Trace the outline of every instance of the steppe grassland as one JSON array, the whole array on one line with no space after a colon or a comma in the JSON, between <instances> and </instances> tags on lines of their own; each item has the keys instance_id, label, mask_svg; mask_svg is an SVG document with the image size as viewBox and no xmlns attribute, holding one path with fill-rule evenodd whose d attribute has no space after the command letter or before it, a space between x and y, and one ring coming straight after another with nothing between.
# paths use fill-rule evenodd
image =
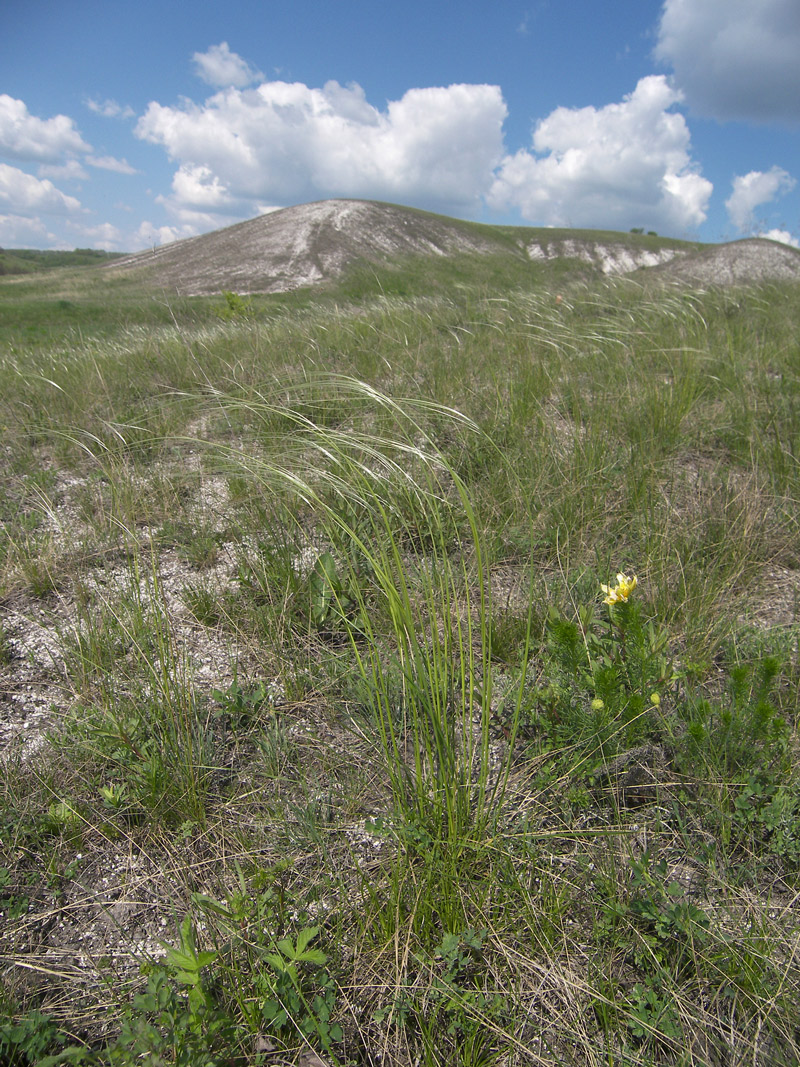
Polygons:
<instances>
[{"instance_id":1,"label":"steppe grassland","mask_svg":"<svg viewBox=\"0 0 800 1067\"><path fill-rule=\"evenodd\" d=\"M536 285L493 285L485 264L463 261L450 279L380 278L380 286L282 298L175 300L80 273L3 285L1 574L5 747L0 799L3 1051L23 1064L69 1044L73 1063L135 1063L146 1052L168 1063L310 1062L309 1044L328 1063L792 1064L797 1063L799 806L797 798L799 405L797 288L782 286L718 293L538 276ZM622 572L639 577L628 603L608 608L600 588Z\"/></svg>"}]
</instances>

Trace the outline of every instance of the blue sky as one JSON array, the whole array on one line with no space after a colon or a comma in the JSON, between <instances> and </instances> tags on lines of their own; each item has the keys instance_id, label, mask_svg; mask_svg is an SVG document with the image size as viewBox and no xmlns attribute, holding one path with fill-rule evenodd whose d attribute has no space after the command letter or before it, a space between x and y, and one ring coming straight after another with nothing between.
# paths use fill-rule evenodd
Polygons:
<instances>
[{"instance_id":1,"label":"blue sky","mask_svg":"<svg viewBox=\"0 0 800 1067\"><path fill-rule=\"evenodd\" d=\"M386 200L485 222L653 230L666 235L719 242L760 232L798 245L800 236L800 1L792 0L411 0L391 7L376 0L305 0L172 3L168 0L3 0L0 10L0 245L6 247L138 249L215 229L282 206L339 196Z\"/></svg>"}]
</instances>

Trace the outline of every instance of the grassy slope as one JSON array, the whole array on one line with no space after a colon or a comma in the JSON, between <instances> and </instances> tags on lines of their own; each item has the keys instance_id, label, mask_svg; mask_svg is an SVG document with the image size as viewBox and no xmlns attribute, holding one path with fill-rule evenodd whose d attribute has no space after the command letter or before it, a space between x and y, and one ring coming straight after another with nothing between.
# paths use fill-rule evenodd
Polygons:
<instances>
[{"instance_id":1,"label":"grassy slope","mask_svg":"<svg viewBox=\"0 0 800 1067\"><path fill-rule=\"evenodd\" d=\"M100 263L118 258L123 254L87 249L76 249L72 251L44 251L24 249L0 249L0 275L22 275L46 272L54 269L74 267L95 267Z\"/></svg>"},{"instance_id":2,"label":"grassy slope","mask_svg":"<svg viewBox=\"0 0 800 1067\"><path fill-rule=\"evenodd\" d=\"M638 233L593 229L492 225L454 218L404 206L403 211L424 218L429 218L482 236L488 239L504 241L517 248L538 240L543 242L568 240L580 242L594 242L622 244L634 250L642 248L650 249L671 248L690 250L704 247L695 242L665 237L652 233L642 234Z\"/></svg>"},{"instance_id":3,"label":"grassy slope","mask_svg":"<svg viewBox=\"0 0 800 1067\"><path fill-rule=\"evenodd\" d=\"M340 286L228 307L221 299L167 301L125 281L104 287L80 272L2 285L0 613L8 715L40 671L58 744L8 758L0 792L2 1051L33 1063L35 1042L88 1042L83 1061L128 1063L157 1048L167 1062L210 1063L215 1042L237 1063L257 1063L259 1040L302 1052L301 1031L331 1063L796 1064L797 924L792 906L800 872L797 758L800 435L796 292L786 287L707 294L596 280L572 268L468 258L352 273ZM160 936L175 946L183 915L183 960L150 975L150 1000L129 1001L145 981L130 964ZM598 590L622 569L640 578L630 604L609 612ZM304 929L313 955L290 971ZM48 653L24 641L35 618Z\"/></svg>"}]
</instances>

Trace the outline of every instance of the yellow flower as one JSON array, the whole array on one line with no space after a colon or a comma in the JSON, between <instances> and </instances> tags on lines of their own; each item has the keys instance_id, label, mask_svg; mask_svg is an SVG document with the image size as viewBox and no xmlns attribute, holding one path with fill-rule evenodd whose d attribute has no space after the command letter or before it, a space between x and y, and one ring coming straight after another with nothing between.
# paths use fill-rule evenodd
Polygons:
<instances>
[{"instance_id":1,"label":"yellow flower","mask_svg":"<svg viewBox=\"0 0 800 1067\"><path fill-rule=\"evenodd\" d=\"M601 584L601 589L606 595L603 602L610 605L620 602L626 602L637 585L637 580L636 576L629 576L621 572L617 574L617 585L612 587L607 585Z\"/></svg>"},{"instance_id":2,"label":"yellow flower","mask_svg":"<svg viewBox=\"0 0 800 1067\"><path fill-rule=\"evenodd\" d=\"M597 711L601 710L605 707L604 702L601 698L594 698L591 702L592 709Z\"/></svg>"},{"instance_id":3,"label":"yellow flower","mask_svg":"<svg viewBox=\"0 0 800 1067\"><path fill-rule=\"evenodd\" d=\"M655 706L659 706L661 701L660 695L656 692L650 693L650 699L651 703Z\"/></svg>"}]
</instances>

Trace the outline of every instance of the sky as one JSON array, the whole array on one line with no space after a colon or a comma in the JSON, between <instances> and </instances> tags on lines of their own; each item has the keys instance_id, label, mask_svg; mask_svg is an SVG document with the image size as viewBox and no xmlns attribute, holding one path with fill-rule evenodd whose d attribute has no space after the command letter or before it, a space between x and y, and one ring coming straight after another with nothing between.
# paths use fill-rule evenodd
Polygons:
<instances>
[{"instance_id":1,"label":"sky","mask_svg":"<svg viewBox=\"0 0 800 1067\"><path fill-rule=\"evenodd\" d=\"M375 0L191 0L0 0L0 247L135 251L203 233L286 206L337 197L383 200L486 223L653 231L666 236L716 242L760 234L800 246L800 0L409 0L392 5Z\"/></svg>"}]
</instances>

